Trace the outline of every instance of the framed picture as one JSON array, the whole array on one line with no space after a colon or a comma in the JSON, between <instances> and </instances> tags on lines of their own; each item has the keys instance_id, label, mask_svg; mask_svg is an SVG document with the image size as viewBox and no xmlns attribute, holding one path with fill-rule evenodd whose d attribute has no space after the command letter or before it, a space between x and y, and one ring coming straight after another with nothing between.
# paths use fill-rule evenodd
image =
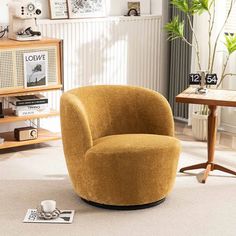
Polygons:
<instances>
[{"instance_id":1,"label":"framed picture","mask_svg":"<svg viewBox=\"0 0 236 236\"><path fill-rule=\"evenodd\" d=\"M98 17L104 17L106 14L106 0L67 0L68 6L69 18L79 18Z\"/></svg>"},{"instance_id":2,"label":"framed picture","mask_svg":"<svg viewBox=\"0 0 236 236\"><path fill-rule=\"evenodd\" d=\"M39 52L35 52L25 53L23 54L24 68L24 84L25 88L39 87L43 86L47 86L48 82L48 52L46 51L41 51Z\"/></svg>"},{"instance_id":3,"label":"framed picture","mask_svg":"<svg viewBox=\"0 0 236 236\"><path fill-rule=\"evenodd\" d=\"M50 13L51 19L67 19L68 17L68 11L67 4L67 0L49 0Z\"/></svg>"},{"instance_id":4,"label":"framed picture","mask_svg":"<svg viewBox=\"0 0 236 236\"><path fill-rule=\"evenodd\" d=\"M133 10L131 9L135 9L136 10L138 15L140 15L140 1L136 1L138 2L128 2L128 11Z\"/></svg>"}]
</instances>

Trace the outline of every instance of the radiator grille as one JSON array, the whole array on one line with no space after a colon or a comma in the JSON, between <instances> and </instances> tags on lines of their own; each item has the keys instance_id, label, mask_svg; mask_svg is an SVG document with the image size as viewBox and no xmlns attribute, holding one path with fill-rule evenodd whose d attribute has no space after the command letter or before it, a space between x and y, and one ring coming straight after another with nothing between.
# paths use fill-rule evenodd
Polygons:
<instances>
[{"instance_id":1,"label":"radiator grille","mask_svg":"<svg viewBox=\"0 0 236 236\"><path fill-rule=\"evenodd\" d=\"M175 97L184 90L188 87L188 74L190 73L191 63L191 48L187 45L181 40L177 39L178 40L171 41L170 48L170 72L169 95L169 101L173 111L174 117L182 119L188 119L188 105L184 104L176 103L175 101ZM172 17L178 15L180 18L180 20L188 21L187 17L173 6L172 11ZM191 42L192 34L191 30L187 24L185 24L185 35L187 39Z\"/></svg>"},{"instance_id":2,"label":"radiator grille","mask_svg":"<svg viewBox=\"0 0 236 236\"><path fill-rule=\"evenodd\" d=\"M64 40L64 64L65 78L64 82L65 90L86 85L107 84L125 84L141 86L160 91L160 43L161 17L149 16L151 17L129 18L128 17L116 18L87 19L75 20L53 21L41 20L39 23L43 36L60 38Z\"/></svg>"}]
</instances>

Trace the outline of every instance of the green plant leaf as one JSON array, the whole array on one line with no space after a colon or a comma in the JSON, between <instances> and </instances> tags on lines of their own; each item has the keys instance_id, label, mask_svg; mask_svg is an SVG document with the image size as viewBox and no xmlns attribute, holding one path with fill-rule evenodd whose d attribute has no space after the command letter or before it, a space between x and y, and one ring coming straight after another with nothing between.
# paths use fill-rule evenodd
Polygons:
<instances>
[{"instance_id":1,"label":"green plant leaf","mask_svg":"<svg viewBox=\"0 0 236 236\"><path fill-rule=\"evenodd\" d=\"M192 2L191 11L194 13L202 14L203 12L211 10L210 9L210 8L212 5L214 1L214 0L213 1L205 0L193 0Z\"/></svg>"},{"instance_id":2,"label":"green plant leaf","mask_svg":"<svg viewBox=\"0 0 236 236\"><path fill-rule=\"evenodd\" d=\"M236 34L227 34L229 35L225 35L225 38L226 42L224 43L227 49L229 55L230 55L234 52L236 51Z\"/></svg>"},{"instance_id":3,"label":"green plant leaf","mask_svg":"<svg viewBox=\"0 0 236 236\"><path fill-rule=\"evenodd\" d=\"M178 16L177 16L173 18L171 22L167 23L164 28L165 28L165 29L168 33L169 35L168 40L173 40L179 38L183 38L184 36L184 21L180 21Z\"/></svg>"},{"instance_id":4,"label":"green plant leaf","mask_svg":"<svg viewBox=\"0 0 236 236\"><path fill-rule=\"evenodd\" d=\"M178 9L183 12L187 14L187 12L188 14L190 10L189 1L185 0L172 0L171 3L173 5Z\"/></svg>"},{"instance_id":5,"label":"green plant leaf","mask_svg":"<svg viewBox=\"0 0 236 236\"><path fill-rule=\"evenodd\" d=\"M171 4L181 11L185 13L186 14L192 14L190 15L197 14L195 13L201 14L206 11L209 11L215 1L215 0L179 0L171 0Z\"/></svg>"}]
</instances>

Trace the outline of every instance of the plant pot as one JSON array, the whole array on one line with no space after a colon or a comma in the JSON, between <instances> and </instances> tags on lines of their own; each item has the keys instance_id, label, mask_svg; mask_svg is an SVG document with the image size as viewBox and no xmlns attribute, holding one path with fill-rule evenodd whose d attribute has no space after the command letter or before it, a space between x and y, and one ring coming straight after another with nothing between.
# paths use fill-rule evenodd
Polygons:
<instances>
[{"instance_id":1,"label":"plant pot","mask_svg":"<svg viewBox=\"0 0 236 236\"><path fill-rule=\"evenodd\" d=\"M194 112L192 116L192 131L193 137L197 140L201 141L205 141L207 140L208 128L208 115L203 115L198 113L200 112Z\"/></svg>"}]
</instances>

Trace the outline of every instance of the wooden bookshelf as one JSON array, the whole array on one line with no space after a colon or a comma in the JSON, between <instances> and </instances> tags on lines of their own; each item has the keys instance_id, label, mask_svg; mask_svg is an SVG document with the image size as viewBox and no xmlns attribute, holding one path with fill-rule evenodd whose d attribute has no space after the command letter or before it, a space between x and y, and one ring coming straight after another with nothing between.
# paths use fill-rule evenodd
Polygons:
<instances>
[{"instance_id":1,"label":"wooden bookshelf","mask_svg":"<svg viewBox=\"0 0 236 236\"><path fill-rule=\"evenodd\" d=\"M33 115L23 116L16 116L14 115L12 110L10 109L5 109L4 111L5 117L0 119L0 124L7 123L11 123L21 121L36 119L42 118L46 118L56 116L60 115L59 114L59 112L54 110L52 110L48 113L42 114Z\"/></svg>"},{"instance_id":2,"label":"wooden bookshelf","mask_svg":"<svg viewBox=\"0 0 236 236\"><path fill-rule=\"evenodd\" d=\"M61 139L61 137L59 133L54 133L44 129L38 129L38 138L33 140L21 141L16 141L14 137L14 132L12 132L0 133L0 137L4 138L5 140L3 144L0 144L0 150L9 148L23 146L45 142L50 141Z\"/></svg>"},{"instance_id":3,"label":"wooden bookshelf","mask_svg":"<svg viewBox=\"0 0 236 236\"><path fill-rule=\"evenodd\" d=\"M6 103L5 97L14 96L19 96L29 94L35 94L37 93L63 89L63 41L59 39L55 39L45 38L45 39L34 41L27 41L23 42L6 39L0 41L0 51L2 71L0 71L0 100L3 99ZM48 67L47 86L24 87L25 80L24 75L24 64L23 57L24 53L35 52L40 51L48 51ZM4 149L9 148L34 144L60 139L60 134L51 132L47 130L37 127L38 131L38 138L34 140L20 141L16 141L14 137L14 132L0 133L0 137L4 138L4 143L0 145L0 149ZM60 115L58 111L52 110L46 114L42 114L23 116L15 116L11 109L5 109L4 112L5 117L0 119L0 127L7 123L12 123L20 121L32 120L51 117ZM12 63L4 63L9 61Z\"/></svg>"}]
</instances>

